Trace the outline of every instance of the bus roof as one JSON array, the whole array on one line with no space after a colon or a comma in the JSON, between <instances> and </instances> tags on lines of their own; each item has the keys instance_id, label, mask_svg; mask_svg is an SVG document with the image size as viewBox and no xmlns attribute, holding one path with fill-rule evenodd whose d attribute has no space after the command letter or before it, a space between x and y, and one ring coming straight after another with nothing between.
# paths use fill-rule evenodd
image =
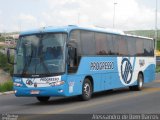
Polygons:
<instances>
[{"instance_id":1,"label":"bus roof","mask_svg":"<svg viewBox=\"0 0 160 120\"><path fill-rule=\"evenodd\" d=\"M108 29L100 27L82 27L74 25L69 25L67 26L63 26L59 27L61 26L55 27L51 26L47 27L43 27L38 29L34 29L27 31L21 32L20 35L25 35L34 34L43 33L58 32L64 32L69 33L70 31L78 29L79 30L85 30L97 32L110 33L110 34L123 35L130 37L135 37L147 39L153 39L148 37L139 36L127 34L126 35L123 31L111 29Z\"/></svg>"},{"instance_id":2,"label":"bus roof","mask_svg":"<svg viewBox=\"0 0 160 120\"><path fill-rule=\"evenodd\" d=\"M74 25L67 25L69 26L55 27L50 26L48 27L43 27L38 29L34 29L27 31L21 32L20 35L24 35L33 34L44 32L44 33L47 32L65 32L69 33L71 31L76 29L85 30L93 31L98 32L110 33L115 34L123 35L125 33L122 31L109 29L97 27L82 27Z\"/></svg>"},{"instance_id":3,"label":"bus roof","mask_svg":"<svg viewBox=\"0 0 160 120\"><path fill-rule=\"evenodd\" d=\"M153 38L142 36L133 35L129 34L124 34L129 37L133 37L145 39L149 39L153 40Z\"/></svg>"}]
</instances>

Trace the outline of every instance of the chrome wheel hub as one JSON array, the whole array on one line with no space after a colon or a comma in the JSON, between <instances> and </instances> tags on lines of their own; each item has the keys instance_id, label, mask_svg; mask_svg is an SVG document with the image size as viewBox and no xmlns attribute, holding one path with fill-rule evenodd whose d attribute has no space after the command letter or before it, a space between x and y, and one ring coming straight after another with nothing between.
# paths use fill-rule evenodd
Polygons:
<instances>
[{"instance_id":1,"label":"chrome wheel hub","mask_svg":"<svg viewBox=\"0 0 160 120\"><path fill-rule=\"evenodd\" d=\"M90 91L91 93L90 86L88 83L85 83L84 88L84 93L87 97L90 96Z\"/></svg>"}]
</instances>

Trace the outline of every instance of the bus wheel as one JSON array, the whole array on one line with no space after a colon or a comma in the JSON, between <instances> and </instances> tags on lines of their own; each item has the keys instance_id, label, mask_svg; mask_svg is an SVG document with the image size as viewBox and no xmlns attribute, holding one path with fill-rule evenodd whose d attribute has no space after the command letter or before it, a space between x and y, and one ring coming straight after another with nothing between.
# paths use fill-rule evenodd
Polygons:
<instances>
[{"instance_id":1,"label":"bus wheel","mask_svg":"<svg viewBox=\"0 0 160 120\"><path fill-rule=\"evenodd\" d=\"M89 79L87 78L86 77L83 83L82 92L82 100L86 101L90 99L92 95L92 85Z\"/></svg>"},{"instance_id":2,"label":"bus wheel","mask_svg":"<svg viewBox=\"0 0 160 120\"><path fill-rule=\"evenodd\" d=\"M143 75L140 73L138 76L137 85L128 87L131 89L129 90L134 90L138 91L142 90L143 86L143 81L144 83L143 79Z\"/></svg>"},{"instance_id":3,"label":"bus wheel","mask_svg":"<svg viewBox=\"0 0 160 120\"><path fill-rule=\"evenodd\" d=\"M143 81L144 83L142 74L139 74L138 77L138 81L137 90L142 90L143 86Z\"/></svg>"},{"instance_id":4,"label":"bus wheel","mask_svg":"<svg viewBox=\"0 0 160 120\"><path fill-rule=\"evenodd\" d=\"M44 102L43 103L48 101L50 97L37 97L37 98L40 102Z\"/></svg>"}]
</instances>

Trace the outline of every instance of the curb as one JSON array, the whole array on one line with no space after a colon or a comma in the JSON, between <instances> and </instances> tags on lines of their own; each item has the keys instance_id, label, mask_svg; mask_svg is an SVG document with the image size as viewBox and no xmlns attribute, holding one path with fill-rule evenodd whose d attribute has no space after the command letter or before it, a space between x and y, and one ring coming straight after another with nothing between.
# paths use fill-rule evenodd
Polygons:
<instances>
[{"instance_id":1,"label":"curb","mask_svg":"<svg viewBox=\"0 0 160 120\"><path fill-rule=\"evenodd\" d=\"M14 94L14 91L9 91L5 92L0 92L0 95L5 95Z\"/></svg>"}]
</instances>

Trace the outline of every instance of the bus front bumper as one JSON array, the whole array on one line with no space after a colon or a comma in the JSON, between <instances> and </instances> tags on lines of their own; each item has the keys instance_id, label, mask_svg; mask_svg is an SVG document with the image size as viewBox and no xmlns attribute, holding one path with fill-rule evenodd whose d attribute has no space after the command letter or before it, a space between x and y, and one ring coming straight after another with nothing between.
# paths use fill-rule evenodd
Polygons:
<instances>
[{"instance_id":1,"label":"bus front bumper","mask_svg":"<svg viewBox=\"0 0 160 120\"><path fill-rule=\"evenodd\" d=\"M64 86L55 86L57 87L52 87L44 88L46 87L42 88L44 87L40 88L34 88L20 87L14 87L15 95L15 96L20 97L31 96L29 97L40 96L68 96L66 90L65 91Z\"/></svg>"}]
</instances>

